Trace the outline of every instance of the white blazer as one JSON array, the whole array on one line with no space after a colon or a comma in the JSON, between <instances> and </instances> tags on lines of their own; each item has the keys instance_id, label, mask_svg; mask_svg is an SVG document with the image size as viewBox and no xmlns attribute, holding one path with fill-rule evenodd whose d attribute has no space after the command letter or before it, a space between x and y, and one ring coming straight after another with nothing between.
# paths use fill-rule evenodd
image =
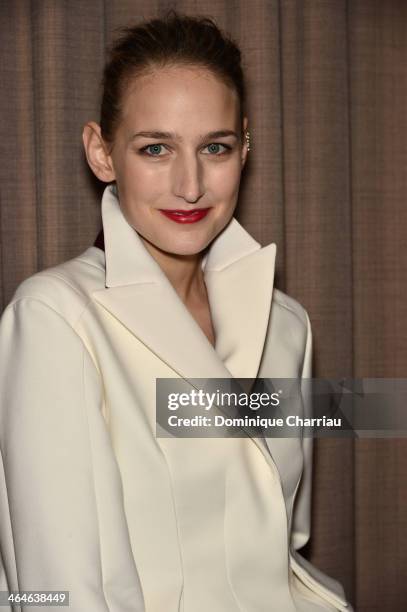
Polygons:
<instances>
[{"instance_id":1,"label":"white blazer","mask_svg":"<svg viewBox=\"0 0 407 612\"><path fill-rule=\"evenodd\" d=\"M108 186L101 201L105 251L93 246L69 261L36 274L21 283L2 316L0 327L0 517L0 590L69 590L71 612L271 612L350 610L341 585L315 568L297 553L310 537L311 442L310 438L167 439L155 437L155 378L311 377L311 332L308 317L302 305L273 287L275 244L263 248L233 219L212 244L203 264L216 338L214 349L132 227L125 220L114 192Z\"/></svg>"}]
</instances>

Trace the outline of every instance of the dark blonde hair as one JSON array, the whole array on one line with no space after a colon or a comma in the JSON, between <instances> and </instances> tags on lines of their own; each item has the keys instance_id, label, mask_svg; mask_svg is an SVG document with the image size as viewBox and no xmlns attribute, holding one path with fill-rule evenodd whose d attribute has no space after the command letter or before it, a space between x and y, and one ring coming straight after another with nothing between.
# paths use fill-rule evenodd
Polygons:
<instances>
[{"instance_id":1,"label":"dark blonde hair","mask_svg":"<svg viewBox=\"0 0 407 612\"><path fill-rule=\"evenodd\" d=\"M133 79L161 67L179 65L201 66L211 71L227 85L236 91L240 105L240 125L242 126L245 98L244 78L241 63L241 51L229 35L221 31L212 19L208 17L187 16L171 10L162 18L155 18L132 27L122 28L120 37L115 40L109 51L109 58L104 70L100 125L103 138L107 142L112 143L117 125L120 119L122 97L129 82Z\"/></svg>"}]
</instances>

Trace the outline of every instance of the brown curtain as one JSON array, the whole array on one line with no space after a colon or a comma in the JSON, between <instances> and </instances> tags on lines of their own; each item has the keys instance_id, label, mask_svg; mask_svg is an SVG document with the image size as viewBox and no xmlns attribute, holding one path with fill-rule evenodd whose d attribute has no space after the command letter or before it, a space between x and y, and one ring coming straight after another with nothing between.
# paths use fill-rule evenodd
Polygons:
<instances>
[{"instance_id":1,"label":"brown curtain","mask_svg":"<svg viewBox=\"0 0 407 612\"><path fill-rule=\"evenodd\" d=\"M278 246L278 286L306 306L313 325L315 344L315 377L407 377L407 2L400 0L212 0L170 2L146 0L2 0L0 8L1 148L0 181L0 291L4 308L19 282L34 272L79 254L93 242L100 224L99 201L101 190L87 170L81 148L81 131L84 121L98 118L99 85L106 43L112 39L115 27L155 16L160 10L173 7L181 11L211 15L241 43L247 72L252 149L243 182L237 218L263 245L275 240ZM407 440L394 439L323 439L316 442L312 540L306 551L313 563L341 581L358 612L401 612L407 610Z\"/></svg>"}]
</instances>

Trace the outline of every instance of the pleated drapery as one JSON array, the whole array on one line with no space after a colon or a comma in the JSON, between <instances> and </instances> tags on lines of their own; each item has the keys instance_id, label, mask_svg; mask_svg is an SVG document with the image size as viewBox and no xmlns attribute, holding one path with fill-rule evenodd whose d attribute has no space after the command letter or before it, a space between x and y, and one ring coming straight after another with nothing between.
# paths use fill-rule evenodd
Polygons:
<instances>
[{"instance_id":1,"label":"pleated drapery","mask_svg":"<svg viewBox=\"0 0 407 612\"><path fill-rule=\"evenodd\" d=\"M97 119L105 45L115 36L115 28L149 18L171 7L187 13L210 15L241 44L246 72L251 149L243 178L237 218L260 243L277 242L277 286L302 303L309 311L314 333L314 377L407 377L407 3L403 0L217 0L167 2L156 0L2 0L0 7L0 131L0 289L3 308L20 282L36 271L73 257L92 244L100 226L100 187L86 166L80 138L84 122ZM306 552L312 562L341 581L358 612L404 612L407 608L407 440L394 439L325 439L316 441L313 508L313 536Z\"/></svg>"}]
</instances>

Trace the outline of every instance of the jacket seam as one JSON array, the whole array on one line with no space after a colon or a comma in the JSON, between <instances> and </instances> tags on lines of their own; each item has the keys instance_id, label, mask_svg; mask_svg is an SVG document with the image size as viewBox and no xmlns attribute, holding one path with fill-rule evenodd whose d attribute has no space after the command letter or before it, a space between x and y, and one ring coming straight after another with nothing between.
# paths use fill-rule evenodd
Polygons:
<instances>
[{"instance_id":1,"label":"jacket seam","mask_svg":"<svg viewBox=\"0 0 407 612\"><path fill-rule=\"evenodd\" d=\"M92 474L92 487L95 504L95 508L97 521L98 545L100 567L101 583L104 601L107 611L109 607L106 595L104 581L104 573L102 555L101 540L100 519L97 495L96 489L97 489L95 480L94 459L94 448L90 431L90 427L87 407L88 405L86 388L85 365L85 350L89 354L84 344L82 342L82 391L84 407L84 415L86 420L91 458Z\"/></svg>"},{"instance_id":2,"label":"jacket seam","mask_svg":"<svg viewBox=\"0 0 407 612\"><path fill-rule=\"evenodd\" d=\"M86 299L83 294L62 275L55 273L45 272L43 272L38 274L42 277L47 277L56 278L60 280L66 284L68 286L78 295L83 299Z\"/></svg>"},{"instance_id":3,"label":"jacket seam","mask_svg":"<svg viewBox=\"0 0 407 612\"><path fill-rule=\"evenodd\" d=\"M15 306L21 301L26 299L33 300L41 304L53 312L72 330L75 335L80 341L81 345L83 349L88 355L96 372L97 372L101 384L103 389L103 383L102 378L96 363L95 362L83 339L77 331L76 328L88 305L91 300L86 303L80 314L74 324L73 324L68 320L57 310L52 306L37 296L25 295L19 297L14 300L7 306L6 310L12 306L15 311Z\"/></svg>"},{"instance_id":4,"label":"jacket seam","mask_svg":"<svg viewBox=\"0 0 407 612\"><path fill-rule=\"evenodd\" d=\"M85 259L81 257L77 257L75 261L79 261L91 267L95 268L104 272L105 270L105 268L103 267L90 262ZM94 248L99 248L97 247L96 247Z\"/></svg>"},{"instance_id":5,"label":"jacket seam","mask_svg":"<svg viewBox=\"0 0 407 612\"><path fill-rule=\"evenodd\" d=\"M304 324L304 321L296 311L295 309L294 309L283 301L277 296L276 296L274 291L274 301L284 308L290 312L295 315L296 318L300 321L302 325L306 327L307 326L306 321ZM306 312L304 308L301 305L301 307L305 313Z\"/></svg>"}]
</instances>

